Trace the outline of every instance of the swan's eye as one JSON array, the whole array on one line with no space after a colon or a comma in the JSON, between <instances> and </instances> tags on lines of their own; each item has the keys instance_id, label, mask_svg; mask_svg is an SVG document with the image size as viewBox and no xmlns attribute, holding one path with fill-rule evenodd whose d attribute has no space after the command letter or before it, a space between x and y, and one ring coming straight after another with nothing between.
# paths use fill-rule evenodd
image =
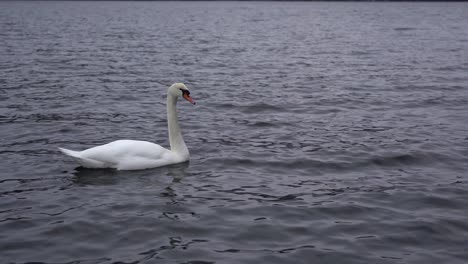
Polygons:
<instances>
[{"instance_id":1,"label":"swan's eye","mask_svg":"<svg viewBox=\"0 0 468 264\"><path fill-rule=\"evenodd\" d=\"M190 92L189 91L184 89L179 89L182 91L183 95L188 94L186 95L190 95Z\"/></svg>"}]
</instances>

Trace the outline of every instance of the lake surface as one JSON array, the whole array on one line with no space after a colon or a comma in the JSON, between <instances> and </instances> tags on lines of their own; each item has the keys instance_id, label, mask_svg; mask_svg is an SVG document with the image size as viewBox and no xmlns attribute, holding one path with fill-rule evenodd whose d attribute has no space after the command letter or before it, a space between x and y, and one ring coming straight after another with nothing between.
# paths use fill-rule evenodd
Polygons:
<instances>
[{"instance_id":1,"label":"lake surface","mask_svg":"<svg viewBox=\"0 0 468 264\"><path fill-rule=\"evenodd\" d=\"M297 263L468 263L468 37L468 4L448 3L165 2L0 2L0 257L3 263L198 263ZM190 163L142 171L82 170L56 147L79 150L119 139L141 139L168 146L165 103L166 88L174 82L186 83L198 105L178 102L180 122L191 156Z\"/></svg>"}]
</instances>

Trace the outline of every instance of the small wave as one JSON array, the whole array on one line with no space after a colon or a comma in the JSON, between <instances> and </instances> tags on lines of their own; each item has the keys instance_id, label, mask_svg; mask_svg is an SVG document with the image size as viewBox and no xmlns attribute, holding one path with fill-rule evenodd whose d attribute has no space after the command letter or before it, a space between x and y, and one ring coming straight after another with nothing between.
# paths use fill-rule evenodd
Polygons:
<instances>
[{"instance_id":1,"label":"small wave","mask_svg":"<svg viewBox=\"0 0 468 264\"><path fill-rule=\"evenodd\" d=\"M417 30L417 28L407 27L398 27L393 29L396 31L408 31Z\"/></svg>"},{"instance_id":2,"label":"small wave","mask_svg":"<svg viewBox=\"0 0 468 264\"><path fill-rule=\"evenodd\" d=\"M214 105L218 108L227 109L239 109L241 112L249 114L254 113L267 112L271 111L272 112L280 112L286 110L281 106L276 106L271 104L263 103L265 102L261 102L259 103L248 105L237 105L230 103L222 103L216 104Z\"/></svg>"},{"instance_id":3,"label":"small wave","mask_svg":"<svg viewBox=\"0 0 468 264\"><path fill-rule=\"evenodd\" d=\"M450 66L446 66L442 67L434 68L434 70L441 71L453 72L454 71L466 71L467 69L467 67L463 65L454 65Z\"/></svg>"},{"instance_id":4,"label":"small wave","mask_svg":"<svg viewBox=\"0 0 468 264\"><path fill-rule=\"evenodd\" d=\"M401 155L390 156L384 157L376 157L369 160L369 164L370 163L382 166L391 166L399 164L404 164L409 165L413 163L417 163L419 159L415 156L408 154L403 154Z\"/></svg>"},{"instance_id":5,"label":"small wave","mask_svg":"<svg viewBox=\"0 0 468 264\"><path fill-rule=\"evenodd\" d=\"M251 126L256 127L274 127L279 125L277 123L261 121L259 122L255 122L250 124Z\"/></svg>"},{"instance_id":6,"label":"small wave","mask_svg":"<svg viewBox=\"0 0 468 264\"><path fill-rule=\"evenodd\" d=\"M422 153L402 154L373 157L366 159L347 162L343 161L325 161L310 159L278 160L279 161L269 160L263 160L243 158L216 158L208 159L207 162L215 164L219 164L235 166L242 166L271 169L282 169L286 170L295 169L314 170L337 171L346 171L374 166L387 167L397 167L402 165L411 166L422 165L449 159L448 157L437 153L421 152ZM350 154L351 158L354 155Z\"/></svg>"},{"instance_id":7,"label":"small wave","mask_svg":"<svg viewBox=\"0 0 468 264\"><path fill-rule=\"evenodd\" d=\"M244 106L242 106L240 107L242 112L247 113L252 113L267 112L271 111L274 112L278 112L286 110L282 107L269 104L262 102L261 103L257 103L252 105Z\"/></svg>"},{"instance_id":8,"label":"small wave","mask_svg":"<svg viewBox=\"0 0 468 264\"><path fill-rule=\"evenodd\" d=\"M55 188L55 186L49 186L47 187L30 188L24 189L19 189L11 190L0 192L0 197L4 196L17 194L29 192L38 192L47 191L51 189Z\"/></svg>"}]
</instances>

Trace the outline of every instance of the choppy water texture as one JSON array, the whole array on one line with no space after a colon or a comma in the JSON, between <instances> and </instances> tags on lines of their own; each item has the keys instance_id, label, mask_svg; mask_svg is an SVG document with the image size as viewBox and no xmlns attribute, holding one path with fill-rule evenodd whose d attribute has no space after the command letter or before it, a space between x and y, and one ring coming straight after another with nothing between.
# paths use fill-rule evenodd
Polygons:
<instances>
[{"instance_id":1,"label":"choppy water texture","mask_svg":"<svg viewBox=\"0 0 468 264\"><path fill-rule=\"evenodd\" d=\"M466 263L468 259L468 179L466 173L468 166L468 6L464 3L348 3L122 2L0 2L0 252L2 263L44 262L49 263L295 263ZM198 104L179 103L181 125L192 156L189 164L132 172L77 169L74 162L57 151L58 145L77 150L123 138L147 140L168 146L164 98L168 86L177 81L186 82Z\"/></svg>"}]
</instances>

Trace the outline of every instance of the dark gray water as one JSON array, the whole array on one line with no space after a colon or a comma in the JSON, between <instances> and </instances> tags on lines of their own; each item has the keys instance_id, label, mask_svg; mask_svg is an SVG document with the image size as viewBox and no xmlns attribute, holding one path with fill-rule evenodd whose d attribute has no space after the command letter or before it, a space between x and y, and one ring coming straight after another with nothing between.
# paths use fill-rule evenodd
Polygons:
<instances>
[{"instance_id":1,"label":"dark gray water","mask_svg":"<svg viewBox=\"0 0 468 264\"><path fill-rule=\"evenodd\" d=\"M360 3L118 2L0 2L0 258L2 263L42 262L47 263L272 263L467 263L468 234L468 5L464 3ZM129 172L78 169L73 161L57 151L59 146L78 150L124 138L146 140L168 146L164 94L172 82L186 82L198 104L179 103L181 126L192 156L191 163L157 169Z\"/></svg>"}]
</instances>

